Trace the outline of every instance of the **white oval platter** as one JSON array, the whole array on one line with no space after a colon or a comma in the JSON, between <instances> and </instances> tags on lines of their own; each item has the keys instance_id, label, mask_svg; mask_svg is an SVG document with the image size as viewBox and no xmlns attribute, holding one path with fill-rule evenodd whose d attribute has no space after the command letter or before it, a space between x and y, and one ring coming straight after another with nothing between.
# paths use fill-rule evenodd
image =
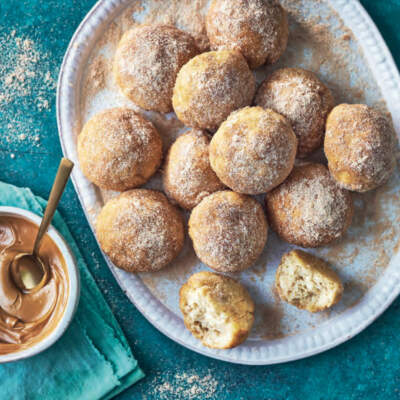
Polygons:
<instances>
[{"instance_id":1,"label":"white oval platter","mask_svg":"<svg viewBox=\"0 0 400 400\"><path fill-rule=\"evenodd\" d=\"M192 350L211 357L235 363L257 365L266 365L304 358L331 348L351 338L373 322L393 301L400 292L400 240L400 202L399 198L400 176L398 168L390 182L380 189L363 197L355 195L356 219L346 236L340 243L313 251L330 261L345 282L345 294L342 301L332 311L311 315L282 303L274 295L272 288L275 270L280 257L290 246L284 244L271 232L267 246L256 266L238 277L249 289L257 304L255 328L247 341L239 347L228 350L214 350L204 347L184 327L178 307L178 289L190 274L206 267L196 260L188 239L182 255L165 271L155 274L130 274L118 269L105 257L110 269L128 297L148 320L158 329L173 340ZM315 70L332 89L338 102L363 102L390 111L397 134L400 132L400 77L391 55L375 25L357 0L314 1L310 0L281 0L290 13L291 35L287 52L274 68L284 65L291 66L296 65ZM100 43L103 36L119 37L120 33L106 34L112 24L115 28L121 19L139 0L100 0L91 10L75 32L67 51L60 72L57 96L57 115L60 139L65 156L77 163L76 139L82 125L93 113L105 108L121 105L135 106L114 91L112 82L90 98L84 98L83 91L88 79L88 71L96 58L111 59L114 47L108 43ZM82 175L79 168L75 168L72 180L93 232L96 215L109 194L101 192ZM160 19L164 11L183 29L191 24L180 13L183 0L141 0L142 6L127 16L140 22L152 11ZM162 117L153 113L145 113L161 130L173 116ZM268 73L268 69L255 72L259 82ZM205 0L194 0L192 5L206 8ZM160 187L158 175L149 187ZM172 140L172 136L166 139L169 144Z\"/></svg>"}]
</instances>

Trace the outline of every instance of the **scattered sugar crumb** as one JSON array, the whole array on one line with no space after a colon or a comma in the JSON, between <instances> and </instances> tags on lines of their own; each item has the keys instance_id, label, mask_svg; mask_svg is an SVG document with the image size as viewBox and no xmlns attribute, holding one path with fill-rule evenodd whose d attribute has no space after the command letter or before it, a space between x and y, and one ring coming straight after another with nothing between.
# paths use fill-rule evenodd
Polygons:
<instances>
[{"instance_id":1,"label":"scattered sugar crumb","mask_svg":"<svg viewBox=\"0 0 400 400\"><path fill-rule=\"evenodd\" d=\"M172 399L177 400L182 399L186 400L205 399L214 399L216 396L217 389L221 390L224 386L214 378L211 372L203 376L201 376L195 373L184 373L177 373L172 376L157 374L150 385L152 388L152 393L148 393L148 394L161 400L168 399Z\"/></svg>"},{"instance_id":2,"label":"scattered sugar crumb","mask_svg":"<svg viewBox=\"0 0 400 400\"><path fill-rule=\"evenodd\" d=\"M41 45L26 35L19 35L16 29L9 33L0 35L0 111L3 115L4 122L2 136L13 151L17 143L26 142L36 147L40 146L40 125L36 124L32 118L28 118L26 114L35 110L42 112L51 110L51 100L55 94L56 84L56 65L48 53L41 51Z\"/></svg>"},{"instance_id":3,"label":"scattered sugar crumb","mask_svg":"<svg viewBox=\"0 0 400 400\"><path fill-rule=\"evenodd\" d=\"M44 97L38 97L37 101L37 107L39 111L41 111L45 109L49 109L49 102L48 100L43 98Z\"/></svg>"}]
</instances>

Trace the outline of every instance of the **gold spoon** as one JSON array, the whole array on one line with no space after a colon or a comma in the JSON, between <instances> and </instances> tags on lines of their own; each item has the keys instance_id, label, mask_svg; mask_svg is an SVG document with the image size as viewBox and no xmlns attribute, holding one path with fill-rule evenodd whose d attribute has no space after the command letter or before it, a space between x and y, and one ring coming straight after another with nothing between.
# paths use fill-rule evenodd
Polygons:
<instances>
[{"instance_id":1,"label":"gold spoon","mask_svg":"<svg viewBox=\"0 0 400 400\"><path fill-rule=\"evenodd\" d=\"M32 253L18 253L13 259L11 263L11 275L14 282L19 289L25 293L32 293L37 291L43 287L47 282L49 271L48 267L39 256L39 250L41 242L51 222L74 165L70 159L62 158L55 179L44 214L33 247Z\"/></svg>"}]
</instances>

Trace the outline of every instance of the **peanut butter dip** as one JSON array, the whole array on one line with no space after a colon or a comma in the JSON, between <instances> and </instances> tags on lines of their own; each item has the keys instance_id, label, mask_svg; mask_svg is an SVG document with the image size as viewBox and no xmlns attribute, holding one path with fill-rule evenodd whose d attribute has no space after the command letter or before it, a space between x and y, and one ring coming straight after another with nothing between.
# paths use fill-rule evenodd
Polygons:
<instances>
[{"instance_id":1,"label":"peanut butter dip","mask_svg":"<svg viewBox=\"0 0 400 400\"><path fill-rule=\"evenodd\" d=\"M36 292L24 293L15 285L10 274L10 264L16 254L22 252L31 252L38 228L35 224L22 217L10 216L1 216L0 221L0 354L6 354L24 350L39 342L49 335L58 324L64 312L67 302L69 290L69 283L67 270L63 256L57 246L49 236L45 235L40 246L39 255L49 269L49 276L45 285Z\"/></svg>"}]
</instances>

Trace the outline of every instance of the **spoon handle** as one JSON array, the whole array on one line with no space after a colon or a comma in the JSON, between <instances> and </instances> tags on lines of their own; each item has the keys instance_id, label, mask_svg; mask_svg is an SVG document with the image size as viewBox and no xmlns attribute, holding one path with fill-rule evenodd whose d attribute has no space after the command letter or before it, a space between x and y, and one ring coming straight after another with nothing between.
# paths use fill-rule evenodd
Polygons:
<instances>
[{"instance_id":1,"label":"spoon handle","mask_svg":"<svg viewBox=\"0 0 400 400\"><path fill-rule=\"evenodd\" d=\"M74 165L73 162L66 158L62 158L50 194L46 208L35 241L32 254L35 255L37 254L40 246L41 241L49 226L51 222L70 175Z\"/></svg>"}]
</instances>

